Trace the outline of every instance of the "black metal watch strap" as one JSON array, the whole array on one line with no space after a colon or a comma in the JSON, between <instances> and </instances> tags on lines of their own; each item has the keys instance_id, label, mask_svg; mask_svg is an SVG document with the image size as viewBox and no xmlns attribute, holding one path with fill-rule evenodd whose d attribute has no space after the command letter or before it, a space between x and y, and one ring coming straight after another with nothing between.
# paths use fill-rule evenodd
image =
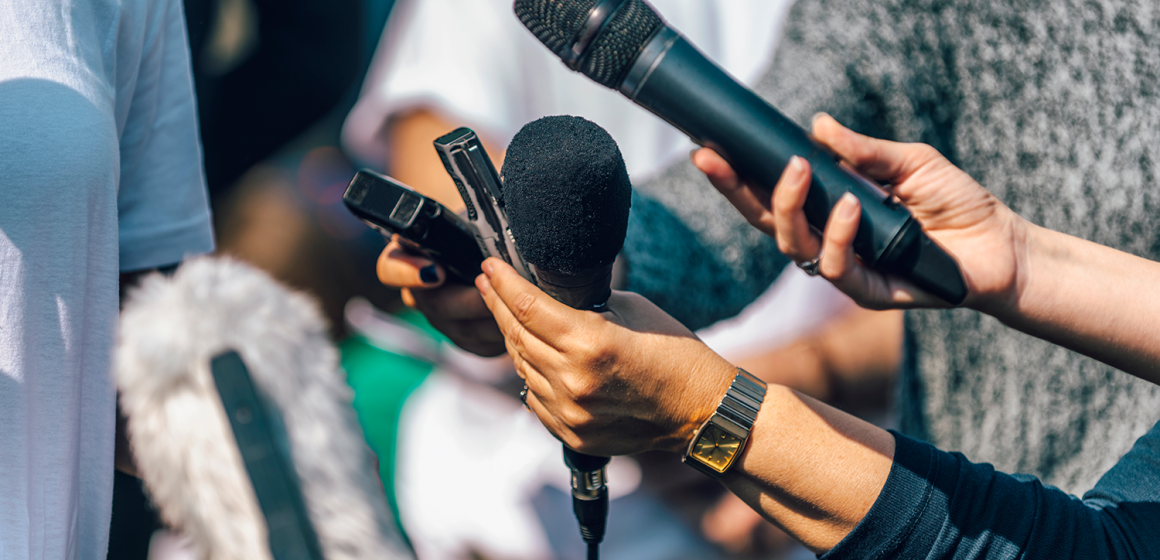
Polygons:
<instances>
[{"instance_id":1,"label":"black metal watch strap","mask_svg":"<svg viewBox=\"0 0 1160 560\"><path fill-rule=\"evenodd\" d=\"M737 373L730 387L722 399L713 415L698 429L681 461L713 478L720 478L728 468L743 451L751 430L755 422L766 392L766 383L741 368L737 368ZM725 470L719 471L699 459L693 452L699 438L710 424L742 440Z\"/></svg>"}]
</instances>

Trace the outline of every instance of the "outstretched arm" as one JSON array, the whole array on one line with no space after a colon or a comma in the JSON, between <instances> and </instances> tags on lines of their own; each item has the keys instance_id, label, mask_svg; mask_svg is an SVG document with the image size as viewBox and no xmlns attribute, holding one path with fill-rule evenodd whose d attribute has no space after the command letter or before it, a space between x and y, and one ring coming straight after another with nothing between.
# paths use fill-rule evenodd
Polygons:
<instances>
[{"instance_id":1,"label":"outstretched arm","mask_svg":"<svg viewBox=\"0 0 1160 560\"><path fill-rule=\"evenodd\" d=\"M710 350L686 328L639 295L615 291L604 314L576 311L550 298L497 259L488 259L476 283L504 333L508 351L529 388L527 403L553 433L574 450L597 455L619 455L659 449L682 453L701 424L710 416L735 375L736 368ZM771 385L741 464L724 479L726 486L757 510L816 551L827 550L843 538L870 509L889 473L894 439L885 431L781 386Z\"/></svg>"},{"instance_id":2,"label":"outstretched arm","mask_svg":"<svg viewBox=\"0 0 1160 560\"><path fill-rule=\"evenodd\" d=\"M1083 502L1028 478L1013 477L874 426L781 386L770 385L744 452L721 481L758 512L818 553L829 551L827 558L909 558L950 557L970 559L1107 558L1136 557L1160 545L1154 521L1160 514L1160 429L1144 437ZM499 260L489 259L476 283L502 331L518 372L529 386L528 405L550 431L571 448L594 455L618 455L653 450L684 452L698 427L710 416L733 378L736 369L702 344L692 333L640 296L615 291L604 314L573 310L551 299Z\"/></svg>"},{"instance_id":3,"label":"outstretched arm","mask_svg":"<svg viewBox=\"0 0 1160 560\"><path fill-rule=\"evenodd\" d=\"M1153 318L1160 313L1160 264L1032 224L1021 218L929 145L897 143L869 138L850 131L824 114L814 121L814 137L867 176L892 186L891 191L907 206L928 234L957 258L971 291L964 305L994 316L1010 326L1093 357L1151 382L1160 384L1160 324ZM861 265L852 252L852 243L861 214L858 201L847 195L833 209L822 240L809 231L802 209L810 180L809 164L802 158L794 158L771 195L741 183L723 159L707 149L694 154L695 163L754 226L777 239L781 251L801 263L820 256L820 273L862 305L870 308L939 307L947 304L896 277L882 275Z\"/></svg>"}]
</instances>

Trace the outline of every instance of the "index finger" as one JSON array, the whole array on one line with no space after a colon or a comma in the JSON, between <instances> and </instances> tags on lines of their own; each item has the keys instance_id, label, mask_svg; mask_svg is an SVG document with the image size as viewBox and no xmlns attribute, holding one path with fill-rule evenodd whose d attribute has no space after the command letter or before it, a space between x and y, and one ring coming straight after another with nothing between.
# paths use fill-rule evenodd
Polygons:
<instances>
[{"instance_id":1,"label":"index finger","mask_svg":"<svg viewBox=\"0 0 1160 560\"><path fill-rule=\"evenodd\" d=\"M929 152L924 150L917 151L909 149L907 144L874 138L857 133L845 127L828 114L820 113L813 119L812 128L814 139L831 149L839 156L872 179L889 182L899 182L928 162L928 158L933 150Z\"/></svg>"},{"instance_id":2,"label":"index finger","mask_svg":"<svg viewBox=\"0 0 1160 560\"><path fill-rule=\"evenodd\" d=\"M692 162L709 180L716 189L723 194L751 225L771 236L775 235L774 221L771 212L771 198L770 193L751 188L739 179L736 173L720 155L708 148L701 148L692 154Z\"/></svg>"},{"instance_id":3,"label":"index finger","mask_svg":"<svg viewBox=\"0 0 1160 560\"><path fill-rule=\"evenodd\" d=\"M486 302L504 333L512 332L515 327L521 328L558 351L563 351L563 337L575 328L578 323L589 318L590 313L573 309L557 301L523 278L509 265L493 257L484 261L481 267L488 283L480 285Z\"/></svg>"},{"instance_id":4,"label":"index finger","mask_svg":"<svg viewBox=\"0 0 1160 560\"><path fill-rule=\"evenodd\" d=\"M379 279L383 284L399 288L431 288L439 286L446 278L446 274L439 265L426 256L410 250L402 244L396 234L391 240L380 255L376 268Z\"/></svg>"}]
</instances>

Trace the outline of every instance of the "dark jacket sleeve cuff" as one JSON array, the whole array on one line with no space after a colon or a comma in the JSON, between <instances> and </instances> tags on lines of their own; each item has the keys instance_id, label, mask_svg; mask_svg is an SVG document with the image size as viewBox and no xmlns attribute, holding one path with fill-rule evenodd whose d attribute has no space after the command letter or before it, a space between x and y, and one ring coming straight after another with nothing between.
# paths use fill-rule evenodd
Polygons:
<instances>
[{"instance_id":1,"label":"dark jacket sleeve cuff","mask_svg":"<svg viewBox=\"0 0 1160 560\"><path fill-rule=\"evenodd\" d=\"M930 503L933 487L930 481L938 459L938 452L931 446L891 431L895 439L895 451L893 464L887 480L879 496L865 517L841 542L828 552L820 556L821 560L867 559L893 558L900 552L904 544L909 548L916 545L922 549L922 543L911 542L914 530Z\"/></svg>"}]
</instances>

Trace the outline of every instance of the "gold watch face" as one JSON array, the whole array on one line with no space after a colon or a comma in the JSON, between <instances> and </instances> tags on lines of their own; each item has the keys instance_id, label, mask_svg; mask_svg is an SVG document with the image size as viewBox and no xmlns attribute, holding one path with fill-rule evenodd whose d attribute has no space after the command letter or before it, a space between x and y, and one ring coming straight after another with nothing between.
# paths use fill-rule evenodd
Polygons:
<instances>
[{"instance_id":1,"label":"gold watch face","mask_svg":"<svg viewBox=\"0 0 1160 560\"><path fill-rule=\"evenodd\" d=\"M735 435L711 423L706 425L698 437L691 454L695 458L706 464L718 472L724 472L738 451L743 440Z\"/></svg>"}]
</instances>

